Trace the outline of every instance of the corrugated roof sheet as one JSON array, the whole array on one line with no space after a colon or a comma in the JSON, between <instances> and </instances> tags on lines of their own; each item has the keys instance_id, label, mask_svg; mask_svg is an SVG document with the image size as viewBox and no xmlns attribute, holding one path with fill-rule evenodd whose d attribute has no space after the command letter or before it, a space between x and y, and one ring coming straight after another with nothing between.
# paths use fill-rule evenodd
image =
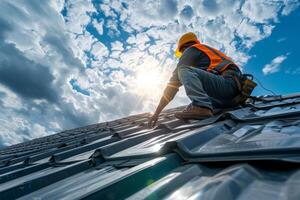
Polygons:
<instances>
[{"instance_id":1,"label":"corrugated roof sheet","mask_svg":"<svg viewBox=\"0 0 300 200\"><path fill-rule=\"evenodd\" d=\"M114 121L96 124L59 133L8 147L0 151L0 199L147 199L296 199L300 199L300 94L279 97L275 96L264 97L264 101L250 102L246 107L220 111L210 118L201 121L197 120L184 121L175 119L173 114L184 107L167 110L161 114L158 126L154 129L147 129L148 113L128 117Z\"/></svg>"}]
</instances>

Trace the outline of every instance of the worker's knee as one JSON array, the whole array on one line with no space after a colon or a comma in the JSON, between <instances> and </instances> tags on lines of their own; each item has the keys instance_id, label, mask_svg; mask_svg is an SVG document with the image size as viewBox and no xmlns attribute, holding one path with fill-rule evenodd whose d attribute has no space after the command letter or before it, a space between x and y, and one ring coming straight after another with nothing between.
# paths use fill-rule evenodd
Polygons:
<instances>
[{"instance_id":1,"label":"worker's knee","mask_svg":"<svg viewBox=\"0 0 300 200\"><path fill-rule=\"evenodd\" d=\"M185 65L181 65L178 69L178 77L179 79L183 84L189 82L190 79L191 81L191 77L194 76L195 76L195 74L193 68L195 67Z\"/></svg>"},{"instance_id":2,"label":"worker's knee","mask_svg":"<svg viewBox=\"0 0 300 200\"><path fill-rule=\"evenodd\" d=\"M185 65L181 65L180 67L179 65L178 72L178 76L184 75L185 74L189 74L193 72L193 67L191 66Z\"/></svg>"},{"instance_id":3,"label":"worker's knee","mask_svg":"<svg viewBox=\"0 0 300 200\"><path fill-rule=\"evenodd\" d=\"M194 76L198 76L199 72L201 74L203 70L196 67L185 65L181 65L180 67L179 65L178 72L178 76L179 78L183 76L188 76L186 77Z\"/></svg>"},{"instance_id":4,"label":"worker's knee","mask_svg":"<svg viewBox=\"0 0 300 200\"><path fill-rule=\"evenodd\" d=\"M191 66L182 64L183 65L180 65L178 66L179 70L186 69L191 70L195 67Z\"/></svg>"},{"instance_id":5,"label":"worker's knee","mask_svg":"<svg viewBox=\"0 0 300 200\"><path fill-rule=\"evenodd\" d=\"M183 75L184 75L190 71L186 69L188 68L184 66L180 66L178 69L178 71L177 71L179 79L181 79Z\"/></svg>"},{"instance_id":6,"label":"worker's knee","mask_svg":"<svg viewBox=\"0 0 300 200\"><path fill-rule=\"evenodd\" d=\"M206 71L200 68L192 66L186 65L180 65L178 68L178 73L188 73L201 74L205 74L206 72Z\"/></svg>"}]
</instances>

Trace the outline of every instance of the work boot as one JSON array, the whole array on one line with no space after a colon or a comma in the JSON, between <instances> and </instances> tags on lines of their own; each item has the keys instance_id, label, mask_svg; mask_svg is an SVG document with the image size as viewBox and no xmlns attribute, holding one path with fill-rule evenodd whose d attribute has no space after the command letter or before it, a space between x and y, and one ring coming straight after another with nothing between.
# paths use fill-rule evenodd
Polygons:
<instances>
[{"instance_id":1,"label":"work boot","mask_svg":"<svg viewBox=\"0 0 300 200\"><path fill-rule=\"evenodd\" d=\"M203 119L208 118L212 116L213 116L212 110L208 108L195 106L194 105L190 105L186 107L186 109L180 112L176 112L175 115L176 118L181 119L186 119L184 120L193 119Z\"/></svg>"}]
</instances>

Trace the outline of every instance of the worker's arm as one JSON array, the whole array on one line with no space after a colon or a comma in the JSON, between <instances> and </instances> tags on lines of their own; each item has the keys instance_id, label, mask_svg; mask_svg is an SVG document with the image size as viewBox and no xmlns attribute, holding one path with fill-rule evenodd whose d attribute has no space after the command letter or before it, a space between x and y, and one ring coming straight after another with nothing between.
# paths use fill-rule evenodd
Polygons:
<instances>
[{"instance_id":1,"label":"worker's arm","mask_svg":"<svg viewBox=\"0 0 300 200\"><path fill-rule=\"evenodd\" d=\"M149 120L148 125L149 128L153 128L158 120L159 115L161 112L175 96L178 91L180 86L182 85L179 80L178 77L177 73L177 69L173 72L173 76L170 79L165 89L164 90L163 95L160 100L159 104L156 109L155 113L151 116Z\"/></svg>"}]
</instances>

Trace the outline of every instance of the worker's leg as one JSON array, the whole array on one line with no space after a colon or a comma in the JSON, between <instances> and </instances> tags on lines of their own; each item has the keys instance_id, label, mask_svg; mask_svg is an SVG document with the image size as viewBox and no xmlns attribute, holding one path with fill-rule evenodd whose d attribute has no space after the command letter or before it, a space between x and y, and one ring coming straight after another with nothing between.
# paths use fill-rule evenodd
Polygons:
<instances>
[{"instance_id":1,"label":"worker's leg","mask_svg":"<svg viewBox=\"0 0 300 200\"><path fill-rule=\"evenodd\" d=\"M186 91L187 96L191 99L193 105L202 107L206 107L212 109L212 111L214 107L224 107L231 106L231 102L233 98L237 95L238 91L236 84L234 80L230 78L225 78L221 76L216 75L195 67L181 65L178 70L178 75L181 82L184 86Z\"/></svg>"}]
</instances>

